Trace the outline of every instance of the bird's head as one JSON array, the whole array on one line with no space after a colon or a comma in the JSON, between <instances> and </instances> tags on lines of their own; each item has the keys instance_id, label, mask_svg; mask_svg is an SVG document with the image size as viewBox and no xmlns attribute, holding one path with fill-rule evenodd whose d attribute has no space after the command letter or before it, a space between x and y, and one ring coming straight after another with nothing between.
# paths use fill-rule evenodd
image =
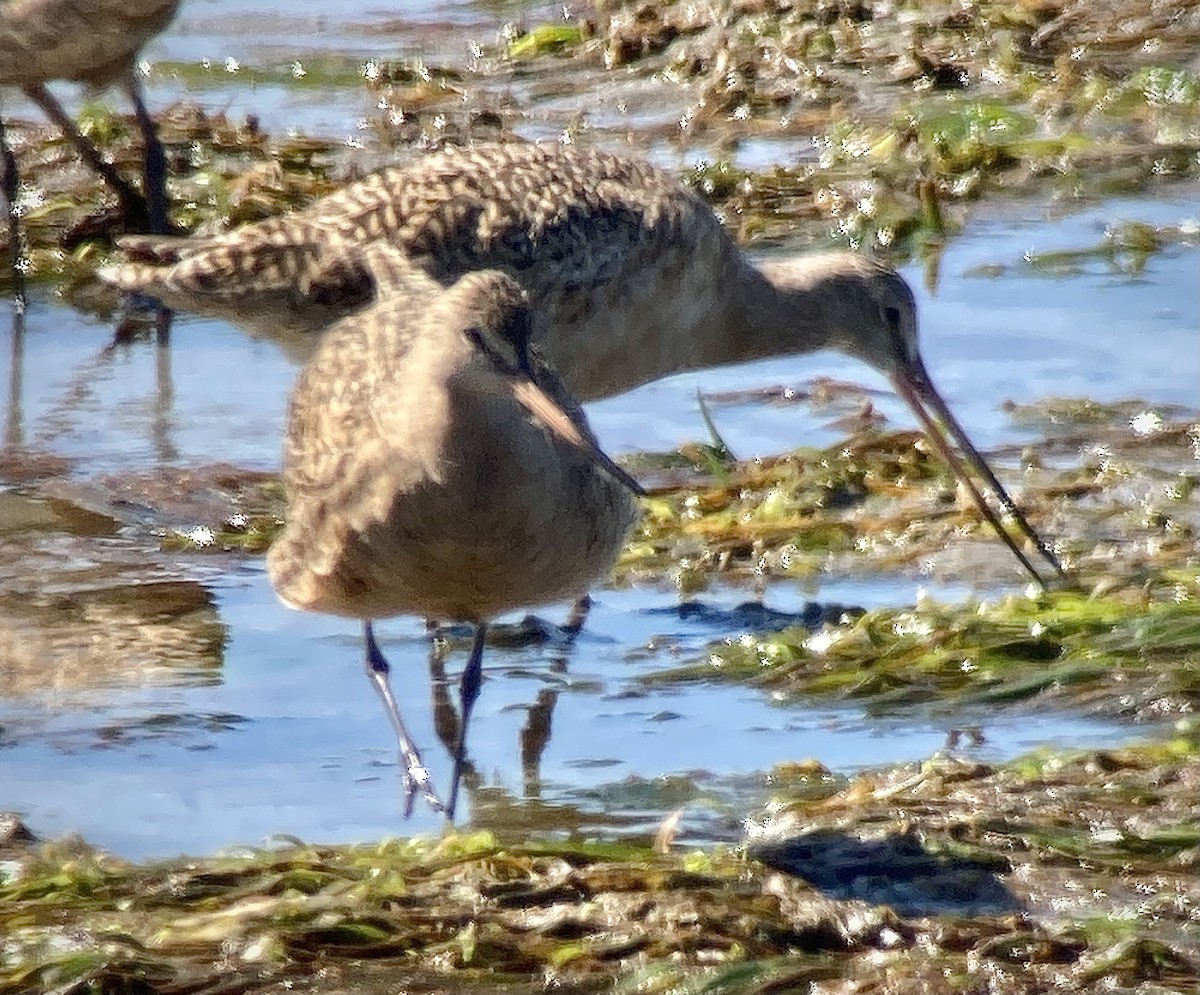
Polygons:
<instances>
[{"instance_id":1,"label":"bird's head","mask_svg":"<svg viewBox=\"0 0 1200 995\"><path fill-rule=\"evenodd\" d=\"M533 331L533 311L524 292L512 278L496 269L468 273L446 291L441 302L441 309L454 316L454 322L475 345L495 360L503 368L531 375L530 342Z\"/></svg>"},{"instance_id":2,"label":"bird's head","mask_svg":"<svg viewBox=\"0 0 1200 995\"><path fill-rule=\"evenodd\" d=\"M1056 555L1033 529L948 407L929 376L919 350L915 297L905 279L891 268L855 254L839 252L767 262L760 267L770 286L768 299L774 303L771 321L775 328L775 351L808 351L828 347L864 361L886 376L919 420L932 446L945 460L969 492L982 517L989 523L1026 569L1043 586L1048 582L987 502L982 491L989 491L1013 520L1021 540L1028 540L1059 579L1067 576Z\"/></svg>"},{"instance_id":3,"label":"bird's head","mask_svg":"<svg viewBox=\"0 0 1200 995\"><path fill-rule=\"evenodd\" d=\"M780 335L794 334L798 338L796 352L828 347L859 359L890 378L919 361L917 310L914 295L906 280L892 268L855 253L837 252L766 261L759 267L775 289L782 312Z\"/></svg>"}]
</instances>

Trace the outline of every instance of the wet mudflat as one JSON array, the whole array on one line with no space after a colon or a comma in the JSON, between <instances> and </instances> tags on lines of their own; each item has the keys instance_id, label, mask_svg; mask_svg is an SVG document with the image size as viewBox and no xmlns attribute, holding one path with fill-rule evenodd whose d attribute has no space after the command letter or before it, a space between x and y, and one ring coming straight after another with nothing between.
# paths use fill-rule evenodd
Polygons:
<instances>
[{"instance_id":1,"label":"wet mudflat","mask_svg":"<svg viewBox=\"0 0 1200 995\"><path fill-rule=\"evenodd\" d=\"M260 560L284 510L276 477L284 401L304 344L257 341L223 324L183 317L164 351L145 336L110 346L116 301L90 278L119 219L93 216L97 189L14 101L36 286L24 336L9 338L0 496L0 801L42 837L85 836L35 844L13 823L0 863L0 991L543 990L736 991L1190 991L1197 979L1197 756L1200 398L1194 5L985 5L882 9L870 4L623 6L563 21L557 9L331 14L316 2L293 8L291 46L268 38L273 11L197 4L151 54L150 84L175 158L177 221L213 228L297 206L378 162L446 139L556 136L642 150L690 175L754 252L847 242L896 257L919 293L926 358L948 399L1079 579L1078 591L1032 592L891 399L853 362L825 356L687 375L593 406L600 437L650 488L643 521L577 645L496 646L470 740L469 818L446 839L431 816L400 823L389 731L360 673L354 625L286 612L267 588ZM466 646L452 636L432 648L416 620L383 627L407 713L437 775L450 767L437 750ZM91 108L117 162L137 162L125 119ZM261 842L275 832L304 839L218 857L163 858Z\"/></svg>"}]
</instances>

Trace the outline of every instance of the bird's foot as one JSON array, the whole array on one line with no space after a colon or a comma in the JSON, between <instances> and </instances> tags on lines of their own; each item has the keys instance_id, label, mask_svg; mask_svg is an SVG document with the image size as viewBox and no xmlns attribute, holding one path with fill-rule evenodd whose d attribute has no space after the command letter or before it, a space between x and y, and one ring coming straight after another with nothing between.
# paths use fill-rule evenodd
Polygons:
<instances>
[{"instance_id":1,"label":"bird's foot","mask_svg":"<svg viewBox=\"0 0 1200 995\"><path fill-rule=\"evenodd\" d=\"M173 312L154 299L140 293L134 293L126 296L121 314L114 327L113 337L105 348L105 352L111 352L118 347L127 345L141 338L150 338L152 332L159 343L165 344L168 339Z\"/></svg>"},{"instance_id":2,"label":"bird's foot","mask_svg":"<svg viewBox=\"0 0 1200 995\"><path fill-rule=\"evenodd\" d=\"M411 746L402 746L400 752L400 760L404 798L403 814L405 819L411 817L417 798L422 797L436 814L446 814L446 806L434 788L430 773L416 749Z\"/></svg>"}]
</instances>

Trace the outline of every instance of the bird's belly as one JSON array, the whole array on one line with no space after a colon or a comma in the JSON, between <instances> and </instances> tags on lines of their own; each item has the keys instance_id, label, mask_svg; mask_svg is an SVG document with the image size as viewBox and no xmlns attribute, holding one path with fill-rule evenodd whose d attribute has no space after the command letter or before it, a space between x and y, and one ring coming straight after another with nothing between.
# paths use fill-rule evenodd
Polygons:
<instances>
[{"instance_id":1,"label":"bird's belly","mask_svg":"<svg viewBox=\"0 0 1200 995\"><path fill-rule=\"evenodd\" d=\"M476 622L515 609L576 597L607 578L636 516L636 504L628 489L566 444L551 443L541 430L522 422L516 439L489 439L481 426L469 422L445 454L439 477L397 495L388 513L368 524L357 524L349 507L330 507L320 514L300 513L272 548L267 559L274 586L286 603L298 608L360 618L413 614ZM300 523L325 522L315 530Z\"/></svg>"},{"instance_id":2,"label":"bird's belly","mask_svg":"<svg viewBox=\"0 0 1200 995\"><path fill-rule=\"evenodd\" d=\"M504 520L452 500L437 501L437 508L409 497L403 514L368 530L347 543L315 601L305 607L353 617L376 618L412 614L467 621L485 620L511 610L581 596L595 582L605 579L620 550L632 516L621 501L585 522L574 507L546 508L548 514L532 519L511 518Z\"/></svg>"}]
</instances>

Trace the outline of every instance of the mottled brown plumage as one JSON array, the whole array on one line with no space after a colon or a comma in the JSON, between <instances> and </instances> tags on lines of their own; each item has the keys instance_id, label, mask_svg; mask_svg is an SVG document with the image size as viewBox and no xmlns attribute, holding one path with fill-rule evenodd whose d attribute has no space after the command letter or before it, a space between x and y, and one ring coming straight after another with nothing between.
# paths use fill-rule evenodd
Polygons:
<instances>
[{"instance_id":1,"label":"mottled brown plumage","mask_svg":"<svg viewBox=\"0 0 1200 995\"><path fill-rule=\"evenodd\" d=\"M52 80L71 80L99 87L123 82L144 43L170 25L181 0L0 0L0 83L21 86L34 85Z\"/></svg>"},{"instance_id":2,"label":"mottled brown plumage","mask_svg":"<svg viewBox=\"0 0 1200 995\"><path fill-rule=\"evenodd\" d=\"M103 278L126 289L148 292L175 307L221 316L292 343L307 343L336 316L364 306L374 295L373 279L348 248L372 242L391 244L443 285L475 269L500 269L522 285L540 318L534 339L574 395L585 401L613 395L674 372L831 347L865 360L890 378L960 475L966 472L937 423L941 420L973 468L1058 575L1063 569L982 460L935 390L919 356L915 298L897 272L860 255L841 252L773 259L756 267L742 254L707 204L672 175L638 160L571 146L481 144L464 150L447 150L360 180L296 213L202 240L130 238L121 241L132 261L100 271ZM980 510L1035 579L1043 579L974 489Z\"/></svg>"},{"instance_id":3,"label":"mottled brown plumage","mask_svg":"<svg viewBox=\"0 0 1200 995\"><path fill-rule=\"evenodd\" d=\"M543 319L535 340L574 394L584 401L609 396L673 372L818 347L843 336L852 347L856 329L832 327L827 311L833 297L820 289L836 286L851 295L836 311L879 324L875 298L900 278L861 256L841 253L802 258L791 270L774 269L781 287L794 289L781 323L773 323L777 287L746 261L707 204L672 175L639 160L576 147L484 144L425 156L407 166L385 169L289 215L250 225L210 239L123 238L131 262L101 270L102 277L126 289L145 291L180 309L223 316L264 334L297 342L372 299L372 283L362 267L348 262L343 247L378 240L397 246L442 284L478 268L500 269L521 284Z\"/></svg>"},{"instance_id":4,"label":"mottled brown plumage","mask_svg":"<svg viewBox=\"0 0 1200 995\"><path fill-rule=\"evenodd\" d=\"M168 230L165 185L165 155L140 91L135 64L139 51L148 40L166 28L173 18L181 0L0 0L0 86L17 86L59 126L88 165L98 173L118 196L128 224L162 234ZM67 79L98 88L119 84L126 90L133 104L145 142L144 197L100 154L46 89L47 82ZM12 242L17 240L11 198L16 189L15 164L5 153L3 127L0 123L0 168L6 175L0 183L0 196L8 193Z\"/></svg>"},{"instance_id":5,"label":"mottled brown plumage","mask_svg":"<svg viewBox=\"0 0 1200 995\"><path fill-rule=\"evenodd\" d=\"M636 516L632 481L598 449L581 412L538 358L527 351L533 313L518 285L496 270L471 273L445 289L417 271L396 249L376 244L361 254L380 292L373 304L330 328L301 374L291 397L283 475L288 497L287 526L267 555L271 581L282 600L293 607L371 620L403 613L471 622L481 630L492 617L512 609L580 596L607 575ZM368 630L368 660L373 677L387 670ZM477 681L482 635L468 667ZM464 715L470 712L469 679L464 675ZM409 783L410 794L425 782L419 773ZM406 751L406 768L424 770Z\"/></svg>"}]
</instances>

